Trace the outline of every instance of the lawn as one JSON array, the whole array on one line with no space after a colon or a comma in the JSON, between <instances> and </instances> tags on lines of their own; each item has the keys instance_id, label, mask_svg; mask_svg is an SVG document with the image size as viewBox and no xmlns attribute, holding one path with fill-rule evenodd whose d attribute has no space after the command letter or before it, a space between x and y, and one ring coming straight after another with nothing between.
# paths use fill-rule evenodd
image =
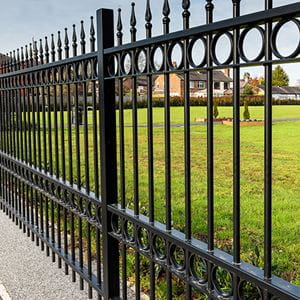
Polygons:
<instances>
[{"instance_id":1,"label":"lawn","mask_svg":"<svg viewBox=\"0 0 300 300\"><path fill-rule=\"evenodd\" d=\"M300 121L273 123L273 272L278 275L296 284L300 285L300 166ZM243 127L241 131L241 238L242 258L246 261L259 266L263 266L263 215L264 211L263 190L263 184L264 134L263 127ZM214 155L215 179L214 183L215 207L215 239L216 246L230 252L232 248L232 184L232 155L232 128L224 125L215 125L214 145ZM207 162L206 155L206 126L191 126L191 159L192 231L194 237L206 240L207 234L207 198L206 189L207 179L206 166ZM172 195L172 211L173 227L184 232L184 127L171 127ZM165 186L164 127L155 127L154 132L154 149L155 217L157 221L165 222ZM148 167L147 128L141 126L138 130L139 160L139 197L141 213L148 214ZM125 117L125 139L126 185L126 201L127 207L133 208L133 155L131 119L131 110L125 110ZM273 119L294 118L300 118L300 106L274 106ZM90 186L94 189L93 130L91 125L88 130L89 147L88 148ZM85 183L84 154L84 139L83 126L80 130L80 147L81 181ZM183 124L183 107L171 107L171 120L173 124ZM154 124L164 124L164 108L153 108ZM206 113L205 107L191 107L191 121L198 117L205 117ZM263 119L263 107L250 107L251 118ZM76 178L76 165L75 128L72 132L73 152L73 173ZM138 109L139 124L147 124L147 109ZM219 107L220 117L232 117L232 107ZM65 148L67 152L68 139L67 130L65 127ZM68 171L69 158L66 151L65 165ZM92 124L92 112L89 112L89 126ZM52 143L54 146L54 133L52 128ZM53 152L53 160L57 158L57 153ZM62 160L59 155L59 164L61 169ZM67 124L66 112L64 123ZM59 149L61 147L59 132ZM52 127L54 117L52 113Z\"/></svg>"}]
</instances>

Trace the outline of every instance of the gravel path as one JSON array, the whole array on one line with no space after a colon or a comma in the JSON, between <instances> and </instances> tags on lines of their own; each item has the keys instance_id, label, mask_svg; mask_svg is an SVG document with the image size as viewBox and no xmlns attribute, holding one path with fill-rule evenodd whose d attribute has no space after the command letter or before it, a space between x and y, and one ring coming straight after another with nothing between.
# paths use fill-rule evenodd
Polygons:
<instances>
[{"instance_id":1,"label":"gravel path","mask_svg":"<svg viewBox=\"0 0 300 300\"><path fill-rule=\"evenodd\" d=\"M20 229L0 210L0 282L5 287L6 291L13 300L60 300L64 299L73 300L81 300L88 299L86 291L79 291L79 283L71 283L71 276L65 276L63 268L58 270L57 263L52 263L50 257L46 257L45 252L42 252Z\"/></svg>"}]
</instances>

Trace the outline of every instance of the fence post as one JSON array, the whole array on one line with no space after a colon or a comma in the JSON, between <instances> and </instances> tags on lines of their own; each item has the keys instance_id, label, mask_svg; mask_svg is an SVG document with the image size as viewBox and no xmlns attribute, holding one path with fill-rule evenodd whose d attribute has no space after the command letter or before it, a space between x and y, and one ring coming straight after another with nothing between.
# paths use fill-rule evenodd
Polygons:
<instances>
[{"instance_id":1,"label":"fence post","mask_svg":"<svg viewBox=\"0 0 300 300\"><path fill-rule=\"evenodd\" d=\"M119 254L118 241L109 235L111 228L111 213L107 210L108 205L117 203L117 169L116 146L116 127L115 104L115 80L103 80L107 74L108 61L104 57L104 49L114 46L114 21L113 10L101 9L97 11L98 70L100 111L100 136L101 170L101 187L102 211L103 257L103 273L105 299L118 299L120 294L119 275Z\"/></svg>"}]
</instances>

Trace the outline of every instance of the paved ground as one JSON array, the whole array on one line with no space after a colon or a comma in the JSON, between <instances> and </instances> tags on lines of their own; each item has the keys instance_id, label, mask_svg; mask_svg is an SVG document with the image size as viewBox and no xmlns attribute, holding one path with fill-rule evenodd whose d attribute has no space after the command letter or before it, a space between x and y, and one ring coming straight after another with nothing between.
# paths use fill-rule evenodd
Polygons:
<instances>
[{"instance_id":1,"label":"paved ground","mask_svg":"<svg viewBox=\"0 0 300 300\"><path fill-rule=\"evenodd\" d=\"M46 257L45 252L42 251L15 225L11 221L1 210L0 213L0 286L4 287L11 299L16 300L60 300L64 299L73 300L81 300L88 299L86 292L79 290L79 283L71 283L71 276L65 276L63 270L57 268L57 263L52 263L50 257ZM6 300L5 295L1 294L0 299Z\"/></svg>"}]
</instances>

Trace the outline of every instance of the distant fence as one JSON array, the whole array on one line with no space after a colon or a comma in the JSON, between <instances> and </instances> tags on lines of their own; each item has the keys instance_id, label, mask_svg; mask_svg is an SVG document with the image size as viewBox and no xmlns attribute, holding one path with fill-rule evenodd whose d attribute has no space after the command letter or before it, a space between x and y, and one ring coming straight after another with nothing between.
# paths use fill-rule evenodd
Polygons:
<instances>
[{"instance_id":1,"label":"distant fence","mask_svg":"<svg viewBox=\"0 0 300 300\"><path fill-rule=\"evenodd\" d=\"M117 46L114 46L114 16L112 10L102 9L97 11L97 31L92 20L88 42L82 22L78 39L75 25L70 40L66 29L62 40L60 31L57 37L36 42L2 57L0 80L0 207L29 236L68 273L72 272L73 282L78 274L81 290L87 282L90 298L94 289L100 299L128 299L128 259L134 258L135 298L140 299L145 279L149 282L147 290L151 299L158 298L157 265L165 272L166 299L171 299L177 284L183 286L185 299L299 299L299 287L272 275L272 64L299 62L300 46L289 56L285 57L277 50L276 37L280 28L290 20L299 26L300 2L273 9L271 0L266 1L266 10L240 17L240 1L233 0L233 18L213 23L214 6L211 0L206 3L207 24L189 29L190 1L182 1L183 13L183 31L169 33L170 13L169 2L165 0L163 8L163 35L152 37L150 1L147 1L146 18L146 39L136 41L136 17L133 3L130 25L131 43L122 45L123 29L120 9L117 24ZM265 112L265 128L264 265L263 270L241 260L240 211L240 67L253 65L264 66L266 87L264 100ZM234 173L232 214L233 224L233 247L230 254L215 248L214 207L214 168L213 69L233 68L234 145L233 150ZM189 94L190 71L205 70L207 76L207 238L203 241L194 237L191 224L191 163L190 108L192 102ZM172 197L170 95L170 76L171 72L181 72L184 78L184 172L185 190L183 218L184 232L174 229L172 213L175 203ZM152 78L154 74L164 74L164 155L165 223L158 222L154 213L155 198L154 193L153 111ZM139 148L137 78L142 75L147 78L148 205L144 214L140 207ZM132 113L133 173L126 173L124 124L123 78L132 78ZM260 53L252 61L244 54L243 43L248 32L254 28L258 29L264 42ZM220 62L216 54L216 43L225 34L231 42L231 53L226 61ZM202 62L194 63L192 52L197 41L202 42L205 49ZM129 209L126 197L129 188L126 184L125 176L133 176L133 210ZM172 60L172 52L177 44L182 51L182 60L175 67ZM120 96L118 122L116 118L116 88ZM157 50L164 59L159 66L154 60ZM82 127L78 116L81 105L83 114ZM144 64L138 63L140 54L144 57ZM72 108L76 115L72 121ZM91 96L91 104L86 100Z\"/></svg>"}]
</instances>

